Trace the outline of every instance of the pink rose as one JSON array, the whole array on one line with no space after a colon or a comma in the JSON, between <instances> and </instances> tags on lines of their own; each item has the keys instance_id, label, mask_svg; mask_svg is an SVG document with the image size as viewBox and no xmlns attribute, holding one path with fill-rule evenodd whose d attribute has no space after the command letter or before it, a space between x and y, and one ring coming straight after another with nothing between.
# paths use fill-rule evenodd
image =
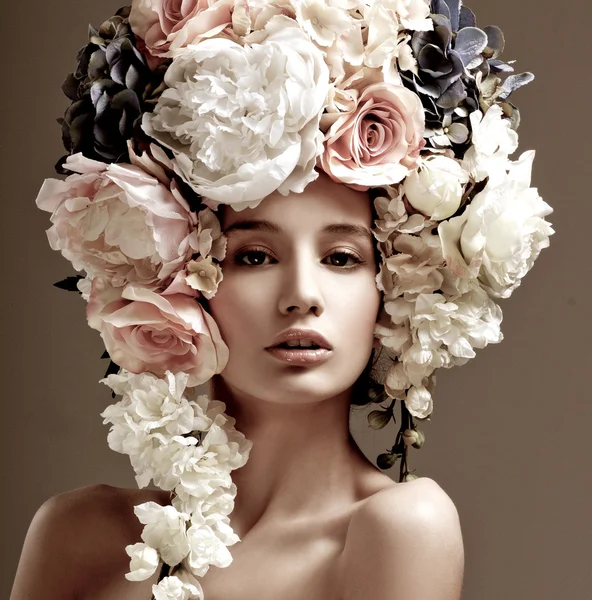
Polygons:
<instances>
[{"instance_id":1,"label":"pink rose","mask_svg":"<svg viewBox=\"0 0 592 600\"><path fill-rule=\"evenodd\" d=\"M107 277L112 285L118 287L131 282L137 282L152 288L162 287L190 259L193 251L190 246L191 234L197 230L197 216L192 212L174 184L169 188L137 166L125 164L107 164L89 159L79 153L68 157L66 166L76 173L63 180L45 179L36 200L38 208L51 212L52 227L46 232L52 249L61 251L64 257L71 261L76 271L85 270L90 277L101 276Z\"/></svg>"},{"instance_id":2,"label":"pink rose","mask_svg":"<svg viewBox=\"0 0 592 600\"><path fill-rule=\"evenodd\" d=\"M104 278L94 278L87 307L87 317L90 327L99 331L111 359L119 366L133 373L149 372L163 378L167 369L175 373L184 372L189 375L188 385L195 386L206 382L215 374L220 373L227 364L229 353L214 320L195 299L182 294L163 296L136 284L130 284L123 289L113 288Z\"/></svg>"},{"instance_id":3,"label":"pink rose","mask_svg":"<svg viewBox=\"0 0 592 600\"><path fill-rule=\"evenodd\" d=\"M146 49L152 56L170 57L174 56L175 51L197 42L202 38L210 37L218 33L231 23L231 8L235 3L231 0L132 0L129 22L133 33L142 39Z\"/></svg>"},{"instance_id":4,"label":"pink rose","mask_svg":"<svg viewBox=\"0 0 592 600\"><path fill-rule=\"evenodd\" d=\"M325 150L319 159L321 168L335 181L346 183L356 190L365 191L370 187L399 183L416 167L420 152L425 145L423 137L425 126L424 110L418 95L403 86L381 82L370 85L363 90L354 108L340 116L331 126L325 135Z\"/></svg>"}]
</instances>

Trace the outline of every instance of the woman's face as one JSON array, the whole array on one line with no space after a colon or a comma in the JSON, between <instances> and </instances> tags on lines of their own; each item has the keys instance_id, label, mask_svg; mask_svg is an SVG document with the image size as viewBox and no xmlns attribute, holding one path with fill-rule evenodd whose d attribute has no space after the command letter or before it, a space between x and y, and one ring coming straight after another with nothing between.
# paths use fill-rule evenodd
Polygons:
<instances>
[{"instance_id":1,"label":"woman's face","mask_svg":"<svg viewBox=\"0 0 592 600\"><path fill-rule=\"evenodd\" d=\"M230 352L229 362L220 376L235 394L276 403L312 402L332 397L350 388L365 368L371 353L374 339L373 333L382 297L375 284L376 266L372 234L372 210L368 196L337 183L321 173L318 179L308 185L303 193L285 196L275 193L265 199L255 208L237 212L226 207L222 214L222 228L228 239L226 259L221 263L223 278L214 297L209 302L209 311L217 323ZM276 336L289 328L313 329L323 335L332 347L328 359L320 364L298 366L277 359L265 349L273 343Z\"/></svg>"}]
</instances>

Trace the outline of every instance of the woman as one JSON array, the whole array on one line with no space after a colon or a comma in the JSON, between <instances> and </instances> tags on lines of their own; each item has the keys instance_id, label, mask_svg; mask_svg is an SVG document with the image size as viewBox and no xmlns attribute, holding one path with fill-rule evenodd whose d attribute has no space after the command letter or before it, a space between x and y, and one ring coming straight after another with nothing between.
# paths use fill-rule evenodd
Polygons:
<instances>
[{"instance_id":1,"label":"woman","mask_svg":"<svg viewBox=\"0 0 592 600\"><path fill-rule=\"evenodd\" d=\"M245 0L177 3L135 1L94 31L64 89L74 101L61 124L68 155L57 171L74 173L65 182L45 181L36 204L52 213L51 245L87 274L76 286L86 300L89 325L101 332L112 367L104 380L122 400L104 411L111 449L129 454L141 489L152 481L163 491L123 490L101 485L52 497L37 513L27 536L11 599L52 598L178 600L266 600L459 600L465 558L459 519L453 502L435 481L408 473L404 447L423 443L410 417L427 418L431 412L435 369L465 364L480 347L501 341L501 310L493 299L509 297L554 232L543 218L552 210L529 185L533 152L508 160L517 145L518 115L507 96L533 77L517 75L504 90L499 74L513 69L498 59L504 40L498 29L477 30L473 13L454 0L337 3ZM402 401L401 429L393 448L378 459L383 470L401 460L401 480L397 484L366 460L347 431L350 404L366 404L376 383L383 387L378 398L392 400L368 419L375 429L391 420L395 398ZM379 346L390 362L375 382L367 377ZM185 394L208 381L211 398Z\"/></svg>"},{"instance_id":2,"label":"woman","mask_svg":"<svg viewBox=\"0 0 592 600\"><path fill-rule=\"evenodd\" d=\"M460 598L464 560L461 531L456 509L447 494L430 478L398 484L375 468L363 455L349 433L349 412L355 383L365 370L375 342L373 333L382 298L375 284L376 264L371 205L366 194L341 185L322 174L302 194L270 195L256 209L223 210L222 226L229 243L222 266L224 277L208 306L230 351L227 367L210 382L211 397L223 400L253 446L248 463L232 475L238 490L230 524L241 540L232 550L234 559L229 568L212 567L200 581L207 600L263 598L338 600L417 598L424 600L451 600ZM158 574L141 583L127 581L124 576L130 565L124 547L137 541L141 533L132 507L151 500L163 505L170 503L168 492L124 489L101 485L67 492L48 500L35 515L25 542L10 600L79 598L84 600L149 599ZM290 329L308 330L324 337L331 351L320 362L308 363L276 356L268 351L280 333ZM278 234L256 225L263 221L277 226ZM346 226L340 230L324 231L330 225Z\"/></svg>"},{"instance_id":3,"label":"woman","mask_svg":"<svg viewBox=\"0 0 592 600\"><path fill-rule=\"evenodd\" d=\"M322 173L302 194L270 195L256 209L223 210L222 226L228 240L223 279L208 306L230 351L226 368L211 381L211 397L222 400L253 446L248 463L232 475L238 492L230 521L241 542L233 546L233 563L225 569L211 568L200 581L207 600L262 598L337 600L420 598L424 600L451 600L460 598L464 560L460 526L456 509L447 494L430 478L398 484L367 461L349 434L349 415L354 385L365 369L375 343L373 333L382 298L374 282L377 268L372 230L372 210L367 195L336 183ZM169 493L94 486L65 493L48 500L36 514L24 545L11 599L149 599L158 575L141 583L127 581L124 576L129 564L123 547L139 540L140 531L132 507L149 500L168 505ZM322 336L330 348L327 357L316 363L299 363L268 352L279 334L290 329L308 330ZM278 233L256 226L263 221L277 226Z\"/></svg>"}]
</instances>

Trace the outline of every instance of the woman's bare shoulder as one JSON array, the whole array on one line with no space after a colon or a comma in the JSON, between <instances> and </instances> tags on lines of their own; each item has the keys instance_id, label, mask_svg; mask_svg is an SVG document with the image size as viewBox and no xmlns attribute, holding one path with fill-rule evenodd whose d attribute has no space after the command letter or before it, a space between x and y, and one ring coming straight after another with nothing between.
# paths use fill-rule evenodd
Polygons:
<instances>
[{"instance_id":1,"label":"woman's bare shoulder","mask_svg":"<svg viewBox=\"0 0 592 600\"><path fill-rule=\"evenodd\" d=\"M97 484L72 490L55 496L49 500L48 512L52 513L58 524L73 540L86 540L85 560L88 565L103 565L109 569L109 563L124 561L128 562L129 558L125 552L125 546L139 541L143 526L134 514L134 506L151 500L161 504L168 504L168 494L161 491L120 488L104 484Z\"/></svg>"},{"instance_id":2,"label":"woman's bare shoulder","mask_svg":"<svg viewBox=\"0 0 592 600\"><path fill-rule=\"evenodd\" d=\"M133 506L151 500L161 504L168 504L168 494L160 491L125 489L102 484L96 484L75 489L55 495L44 502L33 517L26 536L15 579L11 600L35 597L68 599L77 597L89 582L104 573L126 569L130 559L125 552L125 546L139 541L142 528L133 511Z\"/></svg>"},{"instance_id":3,"label":"woman's bare shoulder","mask_svg":"<svg viewBox=\"0 0 592 600\"><path fill-rule=\"evenodd\" d=\"M429 478L419 478L412 481L389 486L372 496L353 517L349 528L344 551L344 600L358 600L369 597L394 599L410 597L460 599L464 566L464 552L461 527L458 512L451 498L437 482ZM422 578L420 588L417 572L429 572L429 577Z\"/></svg>"},{"instance_id":4,"label":"woman's bare shoulder","mask_svg":"<svg viewBox=\"0 0 592 600\"><path fill-rule=\"evenodd\" d=\"M372 494L353 515L348 530L344 555L352 561L358 561L359 549L364 548L379 533L393 539L400 539L404 530L412 531L424 523L429 527L431 523L446 521L458 527L458 514L452 499L436 481L426 476L407 482L393 482Z\"/></svg>"},{"instance_id":5,"label":"woman's bare shoulder","mask_svg":"<svg viewBox=\"0 0 592 600\"><path fill-rule=\"evenodd\" d=\"M456 514L456 508L450 496L436 481L428 477L421 477L411 481L402 483L395 482L374 494L360 509L358 518L361 522L370 519L390 519L396 525L398 520L406 520L413 515L425 516L429 514L446 513L450 515Z\"/></svg>"}]
</instances>

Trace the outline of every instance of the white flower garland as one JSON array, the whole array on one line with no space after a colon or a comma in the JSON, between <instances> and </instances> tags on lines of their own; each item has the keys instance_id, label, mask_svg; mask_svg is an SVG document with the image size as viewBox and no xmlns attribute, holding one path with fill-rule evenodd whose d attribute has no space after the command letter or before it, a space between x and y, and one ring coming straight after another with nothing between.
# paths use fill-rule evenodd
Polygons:
<instances>
[{"instance_id":1,"label":"white flower garland","mask_svg":"<svg viewBox=\"0 0 592 600\"><path fill-rule=\"evenodd\" d=\"M135 506L135 514L144 526L141 542L125 548L131 559L130 571L126 576L131 582L150 578L162 562L176 567L176 577L168 577L155 586L154 596L179 598L191 591L191 597L203 597L199 583L188 584L179 579L180 574L204 576L210 565L225 567L233 561L227 547L240 541L230 526L228 515L233 511L236 490L229 473L247 463L252 443L234 428L235 420L224 414L225 403L217 401L209 401L206 395L195 395L195 389L187 388L188 374L167 372L163 380L149 373L133 374L122 370L119 374L112 374L101 380L123 398L103 411L104 423L111 423L108 442L111 449L129 455L139 487L144 488L151 480L162 489L172 491L175 495L171 506L162 506L152 501Z\"/></svg>"}]
</instances>

